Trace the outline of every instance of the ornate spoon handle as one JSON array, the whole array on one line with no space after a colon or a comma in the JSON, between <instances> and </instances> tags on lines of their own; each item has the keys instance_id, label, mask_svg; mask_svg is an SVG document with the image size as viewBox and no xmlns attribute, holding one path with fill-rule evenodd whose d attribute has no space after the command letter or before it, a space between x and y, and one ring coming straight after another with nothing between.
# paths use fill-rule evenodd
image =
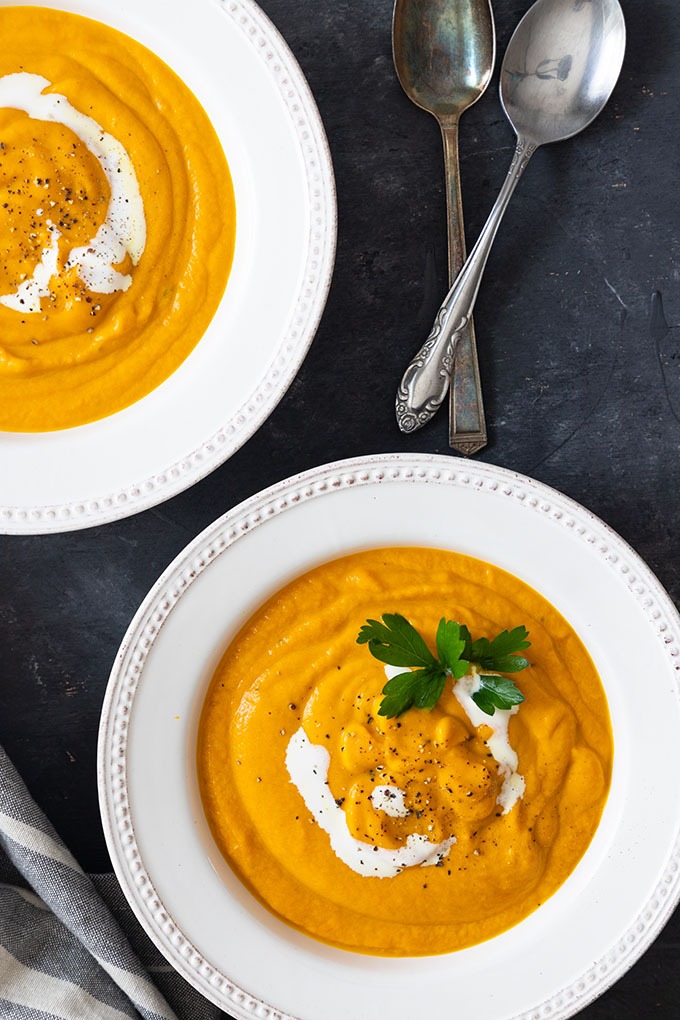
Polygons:
<instances>
[{"instance_id":1,"label":"ornate spoon handle","mask_svg":"<svg viewBox=\"0 0 680 1020\"><path fill-rule=\"evenodd\" d=\"M538 145L520 137L506 178L484 227L474 247L436 316L434 325L425 342L407 368L397 392L396 405L397 421L402 432L409 433L419 428L432 418L443 402L448 390L457 342L470 320L486 263L501 220L516 186Z\"/></svg>"}]
</instances>

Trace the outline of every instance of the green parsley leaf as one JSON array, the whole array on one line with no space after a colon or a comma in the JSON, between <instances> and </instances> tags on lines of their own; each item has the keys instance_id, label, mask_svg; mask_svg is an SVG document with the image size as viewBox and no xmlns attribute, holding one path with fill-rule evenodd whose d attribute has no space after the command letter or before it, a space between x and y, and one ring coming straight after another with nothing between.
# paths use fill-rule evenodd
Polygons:
<instances>
[{"instance_id":1,"label":"green parsley leaf","mask_svg":"<svg viewBox=\"0 0 680 1020\"><path fill-rule=\"evenodd\" d=\"M432 708L441 695L447 675L436 666L402 673L389 680L385 685L382 692L385 696L381 703L378 714L385 717L390 718L398 716L414 705L421 708Z\"/></svg>"},{"instance_id":2,"label":"green parsley leaf","mask_svg":"<svg viewBox=\"0 0 680 1020\"><path fill-rule=\"evenodd\" d=\"M495 714L496 707L492 693L482 687L472 695L473 700L479 709L491 717Z\"/></svg>"},{"instance_id":3,"label":"green parsley leaf","mask_svg":"<svg viewBox=\"0 0 680 1020\"><path fill-rule=\"evenodd\" d=\"M469 642L461 632L462 629L467 631L467 628L462 628L458 623L441 618L436 637L436 644L440 663L454 678L459 679L468 673L470 666L469 661L461 658ZM469 631L466 637L469 638Z\"/></svg>"},{"instance_id":4,"label":"green parsley leaf","mask_svg":"<svg viewBox=\"0 0 680 1020\"><path fill-rule=\"evenodd\" d=\"M481 638L474 642L471 651L471 659L480 665L482 669L493 670L500 672L516 672L528 667L529 663L527 659L522 656L513 654L529 647L528 632L525 627L521 626L509 631L505 630L490 642L487 638Z\"/></svg>"},{"instance_id":5,"label":"green parsley leaf","mask_svg":"<svg viewBox=\"0 0 680 1020\"><path fill-rule=\"evenodd\" d=\"M492 640L482 637L473 642L468 627L442 617L436 633L437 658L433 655L423 638L408 620L396 614L383 614L382 622L369 619L359 632L357 643L366 644L374 658L389 665L411 667L410 671L399 674L387 682L382 692L384 696L379 709L379 715L390 718L400 715L411 707L431 710L441 697L448 676L459 679L469 673L472 663L482 670L492 670L498 673L513 673L527 668L530 662L518 653L529 647L528 632L524 626L503 631ZM471 696L480 709L491 717L497 709L505 710L526 700L513 681L506 677L480 673L480 688Z\"/></svg>"},{"instance_id":6,"label":"green parsley leaf","mask_svg":"<svg viewBox=\"0 0 680 1020\"><path fill-rule=\"evenodd\" d=\"M383 614L383 623L369 619L361 629L357 640L359 644L368 643L372 656L385 663L397 666L425 667L436 664L436 660L418 631L400 614Z\"/></svg>"},{"instance_id":7,"label":"green parsley leaf","mask_svg":"<svg viewBox=\"0 0 680 1020\"><path fill-rule=\"evenodd\" d=\"M435 666L430 670L422 672L429 672L430 675L422 679L420 689L414 701L415 707L430 710L436 705L443 691L447 677L446 672L440 668Z\"/></svg>"},{"instance_id":8,"label":"green parsley leaf","mask_svg":"<svg viewBox=\"0 0 680 1020\"><path fill-rule=\"evenodd\" d=\"M469 663L472 659L472 638L469 629L464 624L460 624L460 638L466 643L462 655L462 659L467 660Z\"/></svg>"},{"instance_id":9,"label":"green parsley leaf","mask_svg":"<svg viewBox=\"0 0 680 1020\"><path fill-rule=\"evenodd\" d=\"M482 711L491 716L495 714L495 709L507 710L523 702L525 698L511 679L501 676L480 674L480 688L472 695L472 699Z\"/></svg>"},{"instance_id":10,"label":"green parsley leaf","mask_svg":"<svg viewBox=\"0 0 680 1020\"><path fill-rule=\"evenodd\" d=\"M507 655L530 647L530 642L527 640L528 636L528 632L524 626L519 626L510 631L505 630L495 637L492 642L493 654L498 657L502 657Z\"/></svg>"}]
</instances>

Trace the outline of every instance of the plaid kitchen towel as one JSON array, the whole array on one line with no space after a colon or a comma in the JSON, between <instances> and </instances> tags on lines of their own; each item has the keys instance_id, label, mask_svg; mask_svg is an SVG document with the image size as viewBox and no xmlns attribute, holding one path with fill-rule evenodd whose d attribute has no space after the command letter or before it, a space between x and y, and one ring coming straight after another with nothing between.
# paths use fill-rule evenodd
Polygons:
<instances>
[{"instance_id":1,"label":"plaid kitchen towel","mask_svg":"<svg viewBox=\"0 0 680 1020\"><path fill-rule=\"evenodd\" d=\"M0 746L0 1018L15 1020L102 1020L216 1020L224 1014L195 991L170 967L142 930L128 906L113 875L87 877L37 806L4 751Z\"/></svg>"}]
</instances>

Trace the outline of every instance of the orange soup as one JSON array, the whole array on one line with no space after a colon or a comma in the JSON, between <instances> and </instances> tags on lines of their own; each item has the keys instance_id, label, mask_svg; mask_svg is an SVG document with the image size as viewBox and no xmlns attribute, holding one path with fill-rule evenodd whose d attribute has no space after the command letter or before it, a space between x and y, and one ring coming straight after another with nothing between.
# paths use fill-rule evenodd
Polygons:
<instances>
[{"instance_id":1,"label":"orange soup","mask_svg":"<svg viewBox=\"0 0 680 1020\"><path fill-rule=\"evenodd\" d=\"M0 218L0 430L36 432L67 428L103 418L133 403L159 385L181 364L206 330L223 295L233 257L235 233L235 203L229 169L219 139L198 100L178 76L152 52L129 37L98 22L58 10L30 7L1 7L0 12Z\"/></svg>"},{"instance_id":2,"label":"orange soup","mask_svg":"<svg viewBox=\"0 0 680 1020\"><path fill-rule=\"evenodd\" d=\"M358 553L317 567L286 586L258 610L227 649L207 692L199 729L197 767L204 808L218 846L236 874L261 902L290 925L326 943L363 953L410 956L443 953L473 945L509 929L539 907L568 878L587 849L600 820L610 784L614 743L605 694L592 660L573 628L547 600L518 578L490 564L453 552L416 548L388 548ZM387 613L401 613L431 644L442 616L466 625L474 637L489 637L524 624L529 632L528 666L515 680L526 698L521 705L489 715L476 711L467 695L479 681L472 675L448 682L432 710L411 708L391 720L379 715L386 668L355 640L363 623Z\"/></svg>"}]
</instances>

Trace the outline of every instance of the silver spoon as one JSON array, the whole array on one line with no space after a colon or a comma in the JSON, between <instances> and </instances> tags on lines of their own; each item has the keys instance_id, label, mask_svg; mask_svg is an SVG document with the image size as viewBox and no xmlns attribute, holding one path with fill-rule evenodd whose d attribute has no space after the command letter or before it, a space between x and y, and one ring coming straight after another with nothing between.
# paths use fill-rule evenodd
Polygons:
<instances>
[{"instance_id":1,"label":"silver spoon","mask_svg":"<svg viewBox=\"0 0 680 1020\"><path fill-rule=\"evenodd\" d=\"M458 153L458 126L460 115L480 98L489 84L495 60L495 35L493 17L489 0L395 0L392 33L393 56L396 73L407 96L418 106L433 115L439 123L444 146L447 206L449 287L460 271L465 260L465 251ZM458 341L452 387L450 445L468 456L485 446L487 441L473 321L471 317Z\"/></svg>"},{"instance_id":2,"label":"silver spoon","mask_svg":"<svg viewBox=\"0 0 680 1020\"><path fill-rule=\"evenodd\" d=\"M447 391L456 344L471 315L490 250L507 204L533 153L541 145L569 138L587 127L607 103L621 70L625 47L625 24L618 0L537 0L520 22L509 43L501 69L500 96L506 114L517 135L517 145L507 177L479 239L436 316L434 328L405 373L397 393L396 414L401 431L411 432L428 422L442 404Z\"/></svg>"}]
</instances>

